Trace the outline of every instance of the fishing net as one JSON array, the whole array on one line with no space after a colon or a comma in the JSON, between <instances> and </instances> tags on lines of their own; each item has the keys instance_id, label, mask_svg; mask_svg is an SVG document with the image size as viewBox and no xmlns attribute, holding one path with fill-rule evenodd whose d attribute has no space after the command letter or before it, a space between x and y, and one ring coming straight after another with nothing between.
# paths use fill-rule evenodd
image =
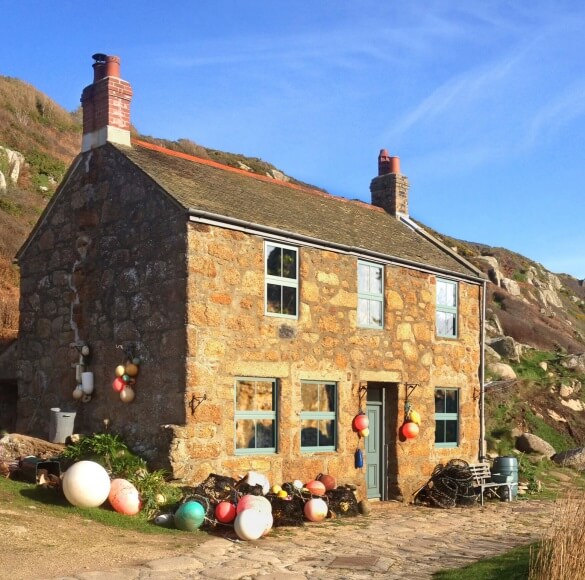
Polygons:
<instances>
[{"instance_id":1,"label":"fishing net","mask_svg":"<svg viewBox=\"0 0 585 580\"><path fill-rule=\"evenodd\" d=\"M273 524L274 527L285 526L304 526L304 502L300 495L293 495L290 499L280 498L269 494L268 498L272 506Z\"/></svg>"},{"instance_id":2,"label":"fishing net","mask_svg":"<svg viewBox=\"0 0 585 580\"><path fill-rule=\"evenodd\" d=\"M353 491L343 487L341 487L327 491L325 495L328 499L329 510L336 516L340 516L344 517L349 516L357 516L359 513L358 503Z\"/></svg>"},{"instance_id":3,"label":"fishing net","mask_svg":"<svg viewBox=\"0 0 585 580\"><path fill-rule=\"evenodd\" d=\"M477 501L477 496L474 490L474 480L468 463L460 459L452 459L446 464L438 464L434 469L430 480L416 493L415 502L443 508L451 508L457 506L468 506L475 505Z\"/></svg>"}]
</instances>

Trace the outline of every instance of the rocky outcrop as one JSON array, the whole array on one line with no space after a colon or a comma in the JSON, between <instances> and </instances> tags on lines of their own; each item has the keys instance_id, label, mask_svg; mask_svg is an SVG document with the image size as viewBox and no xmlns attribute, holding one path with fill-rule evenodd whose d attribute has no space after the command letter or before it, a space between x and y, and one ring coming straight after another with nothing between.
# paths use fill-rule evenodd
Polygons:
<instances>
[{"instance_id":1,"label":"rocky outcrop","mask_svg":"<svg viewBox=\"0 0 585 580\"><path fill-rule=\"evenodd\" d=\"M516 448L520 451L527 453L533 453L545 456L545 457L549 458L556 454L556 449L546 441L535 435L530 433L522 433L516 440Z\"/></svg>"},{"instance_id":2,"label":"rocky outcrop","mask_svg":"<svg viewBox=\"0 0 585 580\"><path fill-rule=\"evenodd\" d=\"M487 266L487 273L489 278L491 282L498 286L500 285L500 281L503 276L500 270L498 261L495 257L491 256L478 256L474 259L481 262Z\"/></svg>"},{"instance_id":3,"label":"rocky outcrop","mask_svg":"<svg viewBox=\"0 0 585 580\"><path fill-rule=\"evenodd\" d=\"M16 184L20 176L23 165L24 167L25 160L24 156L18 152L2 146L0 146L0 191L5 191L8 184Z\"/></svg>"},{"instance_id":4,"label":"rocky outcrop","mask_svg":"<svg viewBox=\"0 0 585 580\"><path fill-rule=\"evenodd\" d=\"M566 467L570 467L579 470L585 470L585 447L572 449L558 453L552 456L552 460L559 465Z\"/></svg>"},{"instance_id":5,"label":"rocky outcrop","mask_svg":"<svg viewBox=\"0 0 585 580\"><path fill-rule=\"evenodd\" d=\"M566 368L573 371L578 373L585 374L585 353L568 356L561 364Z\"/></svg>"},{"instance_id":6,"label":"rocky outcrop","mask_svg":"<svg viewBox=\"0 0 585 580\"><path fill-rule=\"evenodd\" d=\"M501 282L501 287L508 292L511 296L518 297L522 295L519 284L514 280L507 278L502 278L500 282Z\"/></svg>"},{"instance_id":7,"label":"rocky outcrop","mask_svg":"<svg viewBox=\"0 0 585 580\"><path fill-rule=\"evenodd\" d=\"M488 340L487 343L492 349L502 357L512 361L518 362L522 353L522 348L512 337L506 336L499 337Z\"/></svg>"}]
</instances>

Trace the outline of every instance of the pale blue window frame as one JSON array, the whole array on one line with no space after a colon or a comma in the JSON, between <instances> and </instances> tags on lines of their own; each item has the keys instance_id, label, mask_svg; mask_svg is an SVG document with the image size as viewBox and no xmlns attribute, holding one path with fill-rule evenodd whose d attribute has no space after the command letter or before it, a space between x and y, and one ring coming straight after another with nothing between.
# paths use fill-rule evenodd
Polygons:
<instances>
[{"instance_id":1,"label":"pale blue window frame","mask_svg":"<svg viewBox=\"0 0 585 580\"><path fill-rule=\"evenodd\" d=\"M384 326L384 265L358 260L358 270L357 274L358 292L358 310L357 314L358 326L362 328L382 329ZM379 281L378 289L376 286Z\"/></svg>"},{"instance_id":2,"label":"pale blue window frame","mask_svg":"<svg viewBox=\"0 0 585 580\"><path fill-rule=\"evenodd\" d=\"M234 391L234 446L236 455L250 455L273 454L277 453L278 439L278 411L277 413L278 389L277 380L273 378L251 377L236 377ZM247 423L253 423L253 446L238 446L238 422ZM243 388L246 383L249 393L253 384L254 390L254 403L248 406L253 407L248 409L242 409L242 404L239 400L239 389ZM271 385L271 409L258 409L259 397L255 397L260 389L265 390L267 385ZM272 437L268 438L266 434L261 431L262 427L270 422L272 428ZM269 446L264 443L271 438Z\"/></svg>"},{"instance_id":3,"label":"pale blue window frame","mask_svg":"<svg viewBox=\"0 0 585 580\"><path fill-rule=\"evenodd\" d=\"M337 431L338 426L337 407L338 386L336 382L328 381L321 381L305 380L301 382L301 411L300 415L301 427L301 452L319 452L336 451L338 438ZM318 394L317 407L320 410L304 410L303 405L303 387L310 388L315 385ZM316 422L317 426L317 444L313 445L303 444L303 431L305 422ZM332 444L320 444L321 437L320 432L321 422L325 422L330 424L330 433L329 437L333 439ZM332 406L325 401L324 396L327 391L332 392L330 399ZM323 409L326 405L330 409Z\"/></svg>"},{"instance_id":4,"label":"pale blue window frame","mask_svg":"<svg viewBox=\"0 0 585 580\"><path fill-rule=\"evenodd\" d=\"M459 446L459 432L460 424L459 401L459 389L453 388L435 388L435 447L440 448L455 448Z\"/></svg>"},{"instance_id":5,"label":"pale blue window frame","mask_svg":"<svg viewBox=\"0 0 585 580\"><path fill-rule=\"evenodd\" d=\"M293 319L298 319L299 285L299 248L266 240L264 244L264 261L265 273L264 296L265 315ZM271 303L270 296L278 297L280 301L280 308ZM294 268L287 267L291 259L294 259ZM271 256L275 263L271 263ZM289 312L292 307L294 312Z\"/></svg>"},{"instance_id":6,"label":"pale blue window frame","mask_svg":"<svg viewBox=\"0 0 585 580\"><path fill-rule=\"evenodd\" d=\"M455 281L437 278L436 287L436 332L437 336L445 338L457 338L458 334L458 283Z\"/></svg>"}]
</instances>

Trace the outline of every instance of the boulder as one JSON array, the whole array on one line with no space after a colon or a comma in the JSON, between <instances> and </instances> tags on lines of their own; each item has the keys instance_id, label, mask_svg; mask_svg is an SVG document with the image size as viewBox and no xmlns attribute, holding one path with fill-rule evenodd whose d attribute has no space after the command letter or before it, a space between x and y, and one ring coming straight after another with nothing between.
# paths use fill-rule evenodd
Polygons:
<instances>
[{"instance_id":1,"label":"boulder","mask_svg":"<svg viewBox=\"0 0 585 580\"><path fill-rule=\"evenodd\" d=\"M585 447L581 447L557 453L550 458L560 466L569 467L579 470L585 470Z\"/></svg>"},{"instance_id":2,"label":"boulder","mask_svg":"<svg viewBox=\"0 0 585 580\"><path fill-rule=\"evenodd\" d=\"M520 359L520 351L521 349L514 339L508 336L504 336L491 339L487 341L487 344L498 353L498 354L507 359L518 362Z\"/></svg>"},{"instance_id":3,"label":"boulder","mask_svg":"<svg viewBox=\"0 0 585 580\"><path fill-rule=\"evenodd\" d=\"M516 440L516 448L520 451L527 453L533 453L542 455L548 458L552 457L557 452L548 442L533 434L529 433L522 433Z\"/></svg>"},{"instance_id":4,"label":"boulder","mask_svg":"<svg viewBox=\"0 0 585 580\"><path fill-rule=\"evenodd\" d=\"M500 282L501 287L505 290L512 296L521 296L521 292L519 284L515 281L511 279L507 278L502 278Z\"/></svg>"},{"instance_id":5,"label":"boulder","mask_svg":"<svg viewBox=\"0 0 585 580\"><path fill-rule=\"evenodd\" d=\"M486 344L484 349L485 357L487 362L497 362L501 360L501 356L492 348L488 345Z\"/></svg>"},{"instance_id":6,"label":"boulder","mask_svg":"<svg viewBox=\"0 0 585 580\"><path fill-rule=\"evenodd\" d=\"M515 379L517 378L516 374L510 365L504 363L498 362L492 362L487 365L487 370L493 375L499 378L504 380Z\"/></svg>"},{"instance_id":7,"label":"boulder","mask_svg":"<svg viewBox=\"0 0 585 580\"><path fill-rule=\"evenodd\" d=\"M580 412L584 410L585 410L585 407L582 401L578 399L561 399L561 404L575 411Z\"/></svg>"}]
</instances>

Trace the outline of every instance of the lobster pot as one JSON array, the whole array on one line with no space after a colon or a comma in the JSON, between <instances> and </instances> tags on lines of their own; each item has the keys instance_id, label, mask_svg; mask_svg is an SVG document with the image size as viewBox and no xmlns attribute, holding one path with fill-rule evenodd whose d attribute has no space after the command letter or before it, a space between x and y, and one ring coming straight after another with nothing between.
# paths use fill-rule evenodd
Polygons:
<instances>
[{"instance_id":1,"label":"lobster pot","mask_svg":"<svg viewBox=\"0 0 585 580\"><path fill-rule=\"evenodd\" d=\"M518 491L518 461L516 457L502 456L494 459L491 471L491 480L496 483L510 483L515 484L512 488L512 499L516 499ZM507 500L508 489L502 487L499 491L502 500ZM505 493L507 496L502 497Z\"/></svg>"}]
</instances>

